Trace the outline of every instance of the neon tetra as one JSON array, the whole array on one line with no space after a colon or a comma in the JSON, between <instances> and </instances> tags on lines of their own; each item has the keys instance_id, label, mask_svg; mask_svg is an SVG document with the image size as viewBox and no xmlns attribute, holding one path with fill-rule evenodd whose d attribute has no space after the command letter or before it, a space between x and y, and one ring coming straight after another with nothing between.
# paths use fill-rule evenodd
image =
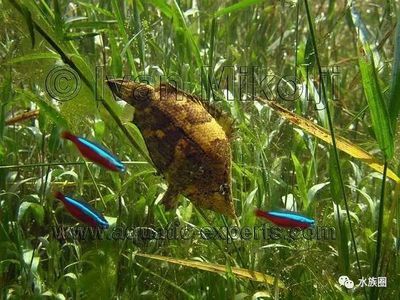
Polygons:
<instances>
[{"instance_id":1,"label":"neon tetra","mask_svg":"<svg viewBox=\"0 0 400 300\"><path fill-rule=\"evenodd\" d=\"M279 226L289 228L298 228L305 229L314 225L315 221L312 219L295 212L291 211L283 210L279 210L263 211L257 208L255 211L256 216L264 218Z\"/></svg>"},{"instance_id":2,"label":"neon tetra","mask_svg":"<svg viewBox=\"0 0 400 300\"><path fill-rule=\"evenodd\" d=\"M71 215L75 217L78 220L92 227L99 227L105 229L109 228L109 225L106 219L90 205L87 203L64 195L60 192L57 192L53 195L62 202Z\"/></svg>"},{"instance_id":3,"label":"neon tetra","mask_svg":"<svg viewBox=\"0 0 400 300\"><path fill-rule=\"evenodd\" d=\"M74 143L82 155L89 160L109 170L114 171L125 172L125 167L121 161L113 154L103 147L82 137L77 136L70 133L71 132L64 131L61 135L63 139L68 139Z\"/></svg>"}]
</instances>

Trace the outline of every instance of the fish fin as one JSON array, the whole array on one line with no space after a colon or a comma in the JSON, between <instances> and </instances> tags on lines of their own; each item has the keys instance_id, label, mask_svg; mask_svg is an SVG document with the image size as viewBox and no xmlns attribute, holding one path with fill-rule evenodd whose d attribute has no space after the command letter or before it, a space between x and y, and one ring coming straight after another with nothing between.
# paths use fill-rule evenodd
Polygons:
<instances>
[{"instance_id":1,"label":"fish fin","mask_svg":"<svg viewBox=\"0 0 400 300\"><path fill-rule=\"evenodd\" d=\"M234 123L234 119L229 116L226 112L217 107L216 106L215 104L207 102L203 102L203 105L206 109L223 129L229 140L231 140L234 136L235 128Z\"/></svg>"},{"instance_id":2,"label":"fish fin","mask_svg":"<svg viewBox=\"0 0 400 300\"><path fill-rule=\"evenodd\" d=\"M187 97L187 99L198 104L202 105L207 111L217 122L222 128L226 134L230 141L234 135L234 120L225 112L219 108L213 103L206 101L199 97L195 95L190 94L184 91L179 89L171 84L166 82L160 84L160 89L164 89L164 93L179 93Z\"/></svg>"},{"instance_id":3,"label":"fish fin","mask_svg":"<svg viewBox=\"0 0 400 300\"><path fill-rule=\"evenodd\" d=\"M164 206L166 210L171 210L177 207L179 193L175 187L169 186L162 199L161 198L161 202Z\"/></svg>"},{"instance_id":4,"label":"fish fin","mask_svg":"<svg viewBox=\"0 0 400 300\"><path fill-rule=\"evenodd\" d=\"M216 121L222 128L229 139L233 137L235 129L234 128L234 119L230 117L227 113L213 103L204 100L197 96L185 93L188 98L189 99L194 102L201 104L207 111Z\"/></svg>"}]
</instances>

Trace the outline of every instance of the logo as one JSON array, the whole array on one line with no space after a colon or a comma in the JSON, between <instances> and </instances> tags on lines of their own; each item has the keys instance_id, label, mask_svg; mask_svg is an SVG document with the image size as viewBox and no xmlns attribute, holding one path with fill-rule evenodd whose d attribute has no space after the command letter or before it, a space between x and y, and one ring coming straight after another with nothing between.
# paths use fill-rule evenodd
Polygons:
<instances>
[{"instance_id":1,"label":"logo","mask_svg":"<svg viewBox=\"0 0 400 300\"><path fill-rule=\"evenodd\" d=\"M348 276L343 275L341 276L340 276L338 281L341 286L345 286L347 289L351 289L354 288L354 282L351 280L350 280Z\"/></svg>"},{"instance_id":2,"label":"logo","mask_svg":"<svg viewBox=\"0 0 400 300\"><path fill-rule=\"evenodd\" d=\"M79 93L81 86L80 78L77 72L68 66L58 66L50 70L46 78L45 85L47 93L54 99L63 102L67 101L72 99Z\"/></svg>"}]
</instances>

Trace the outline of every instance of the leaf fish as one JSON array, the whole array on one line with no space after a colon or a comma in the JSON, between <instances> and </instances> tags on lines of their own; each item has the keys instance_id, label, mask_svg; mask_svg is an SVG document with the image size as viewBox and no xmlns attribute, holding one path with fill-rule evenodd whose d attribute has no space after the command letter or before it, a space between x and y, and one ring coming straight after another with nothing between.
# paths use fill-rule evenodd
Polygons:
<instances>
[{"instance_id":1,"label":"leaf fish","mask_svg":"<svg viewBox=\"0 0 400 300\"><path fill-rule=\"evenodd\" d=\"M64 131L61 136L65 139L72 141L76 146L82 155L82 156L95 163L99 165L104 167L109 170L114 171L124 172L126 168L121 161L106 149L103 147L82 137L77 137L79 136L74 135L67 131Z\"/></svg>"},{"instance_id":2,"label":"leaf fish","mask_svg":"<svg viewBox=\"0 0 400 300\"><path fill-rule=\"evenodd\" d=\"M255 211L256 216L264 218L279 226L289 228L298 228L305 229L309 227L314 225L315 221L312 219L297 213L290 211L283 210L279 210L263 211L257 208Z\"/></svg>"},{"instance_id":3,"label":"leaf fish","mask_svg":"<svg viewBox=\"0 0 400 300\"><path fill-rule=\"evenodd\" d=\"M232 198L231 181L231 153L230 142L232 122L228 117L201 99L185 92L167 83L161 83L154 87L150 85L123 79L107 80L110 88L115 95L135 108L134 117L132 121L140 130L151 158L156 168L164 177L168 183L168 188L161 201L168 210L176 207L179 195L183 195L193 202L195 206L212 210L232 218L236 217Z\"/></svg>"},{"instance_id":4,"label":"leaf fish","mask_svg":"<svg viewBox=\"0 0 400 300\"><path fill-rule=\"evenodd\" d=\"M99 227L105 229L109 227L107 220L89 204L85 202L78 200L72 198L64 195L60 192L56 192L54 196L58 199L63 202L64 206L73 217L82 222L90 226L95 227Z\"/></svg>"}]
</instances>

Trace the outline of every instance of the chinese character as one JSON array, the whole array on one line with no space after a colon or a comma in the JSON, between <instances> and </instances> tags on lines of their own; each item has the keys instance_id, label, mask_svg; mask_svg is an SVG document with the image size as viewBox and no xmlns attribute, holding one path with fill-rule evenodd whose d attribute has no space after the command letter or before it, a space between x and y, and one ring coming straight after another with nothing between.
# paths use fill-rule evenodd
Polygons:
<instances>
[{"instance_id":1,"label":"chinese character","mask_svg":"<svg viewBox=\"0 0 400 300\"><path fill-rule=\"evenodd\" d=\"M385 277L378 277L378 281L377 286L380 287L387 287L387 278Z\"/></svg>"},{"instance_id":2,"label":"chinese character","mask_svg":"<svg viewBox=\"0 0 400 300\"><path fill-rule=\"evenodd\" d=\"M376 287L377 285L377 278L375 277L368 277L368 287Z\"/></svg>"},{"instance_id":3,"label":"chinese character","mask_svg":"<svg viewBox=\"0 0 400 300\"><path fill-rule=\"evenodd\" d=\"M359 281L359 285L358 283L359 287L366 287L367 285L366 278L362 277L362 279L358 279Z\"/></svg>"}]
</instances>

